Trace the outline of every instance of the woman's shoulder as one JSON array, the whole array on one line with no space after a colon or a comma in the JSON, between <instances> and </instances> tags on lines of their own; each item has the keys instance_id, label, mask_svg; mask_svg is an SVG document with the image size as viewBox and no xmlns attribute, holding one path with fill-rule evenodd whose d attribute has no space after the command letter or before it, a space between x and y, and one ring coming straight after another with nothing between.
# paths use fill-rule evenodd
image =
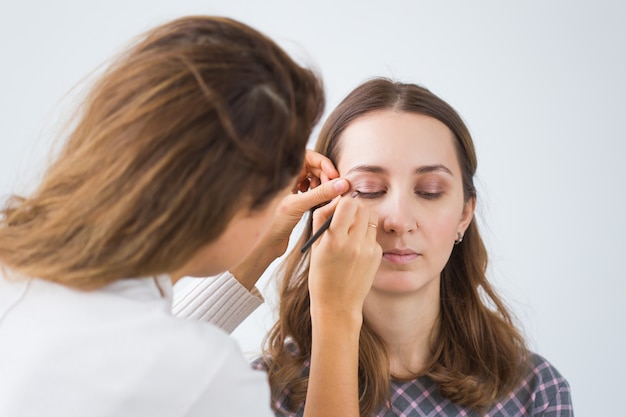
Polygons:
<instances>
[{"instance_id":1,"label":"woman's shoulder","mask_svg":"<svg viewBox=\"0 0 626 417\"><path fill-rule=\"evenodd\" d=\"M526 381L534 381L534 383L543 385L569 387L567 380L565 378L557 369L553 364L540 354L533 352L529 352Z\"/></svg>"},{"instance_id":2,"label":"woman's shoulder","mask_svg":"<svg viewBox=\"0 0 626 417\"><path fill-rule=\"evenodd\" d=\"M539 354L534 352L529 352L525 376L510 395L509 400L513 399L517 404L524 404L533 412L529 415L549 415L568 416L573 414L570 385L566 379L551 362Z\"/></svg>"},{"instance_id":3,"label":"woman's shoulder","mask_svg":"<svg viewBox=\"0 0 626 417\"><path fill-rule=\"evenodd\" d=\"M520 380L509 393L500 398L480 415L488 417L494 416L503 417L523 416L566 417L573 416L569 385L567 381L555 367L546 359L540 355L532 352L528 355L524 372ZM410 381L391 381L392 394L391 403L399 409L404 410L408 407L418 408L436 406L442 409L442 415L478 415L467 407L455 403L441 395L436 382L427 376L422 376ZM416 403L407 404L406 398L422 398L423 400Z\"/></svg>"}]
</instances>

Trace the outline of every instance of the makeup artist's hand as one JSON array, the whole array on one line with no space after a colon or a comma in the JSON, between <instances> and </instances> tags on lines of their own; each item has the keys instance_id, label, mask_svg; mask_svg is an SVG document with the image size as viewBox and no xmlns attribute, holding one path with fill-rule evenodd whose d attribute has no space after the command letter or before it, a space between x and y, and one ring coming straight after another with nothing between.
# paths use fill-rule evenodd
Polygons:
<instances>
[{"instance_id":1,"label":"makeup artist's hand","mask_svg":"<svg viewBox=\"0 0 626 417\"><path fill-rule=\"evenodd\" d=\"M378 217L375 211L359 203L358 197L342 196L332 203L316 210L313 216L313 230L317 230L334 210L334 214L330 226L312 246L309 276L309 289L311 300L311 316L319 312L334 314L355 314L357 318L361 315L364 299L371 287L373 279L382 259L382 249L376 240Z\"/></svg>"},{"instance_id":2,"label":"makeup artist's hand","mask_svg":"<svg viewBox=\"0 0 626 417\"><path fill-rule=\"evenodd\" d=\"M305 160L301 172L299 173L296 185L293 190L294 194L298 191L305 192L331 180L338 177L339 175L331 160L325 156L316 152L309 150L307 150L305 154Z\"/></svg>"},{"instance_id":3,"label":"makeup artist's hand","mask_svg":"<svg viewBox=\"0 0 626 417\"><path fill-rule=\"evenodd\" d=\"M278 207L271 226L268 232L257 243L250 254L239 264L230 271L239 282L247 288L252 289L262 274L275 259L284 254L288 246L290 236L295 226L306 212L314 207L327 202L346 192L350 186L347 180L338 178L338 173L329 158L312 151L306 151L305 161L291 194L283 198Z\"/></svg>"},{"instance_id":4,"label":"makeup artist's hand","mask_svg":"<svg viewBox=\"0 0 626 417\"><path fill-rule=\"evenodd\" d=\"M369 292L376 272L381 261L382 251L376 240L377 213L349 196L342 196L330 204L315 210L313 217L313 230L317 230L335 210L330 226L311 247L308 284L310 296L311 331L312 335L310 369L304 417L325 415L359 416L358 368L359 358L359 340L363 319L362 309L365 297Z\"/></svg>"}]
</instances>

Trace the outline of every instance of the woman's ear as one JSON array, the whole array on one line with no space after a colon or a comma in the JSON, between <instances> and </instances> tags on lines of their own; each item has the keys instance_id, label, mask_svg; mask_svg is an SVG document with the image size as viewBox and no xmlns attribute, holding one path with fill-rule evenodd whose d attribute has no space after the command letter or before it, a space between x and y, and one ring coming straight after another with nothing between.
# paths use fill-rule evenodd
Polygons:
<instances>
[{"instance_id":1,"label":"woman's ear","mask_svg":"<svg viewBox=\"0 0 626 417\"><path fill-rule=\"evenodd\" d=\"M476 197L472 197L464 203L464 205L461 219L459 223L459 228L458 232L462 235L464 234L472 220L473 219L476 205Z\"/></svg>"}]
</instances>

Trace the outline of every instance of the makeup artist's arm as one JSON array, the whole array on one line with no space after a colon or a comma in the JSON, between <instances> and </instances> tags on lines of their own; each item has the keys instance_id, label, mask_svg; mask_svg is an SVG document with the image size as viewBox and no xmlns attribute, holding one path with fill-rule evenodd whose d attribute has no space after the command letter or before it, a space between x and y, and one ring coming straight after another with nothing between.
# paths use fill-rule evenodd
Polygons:
<instances>
[{"instance_id":1,"label":"makeup artist's arm","mask_svg":"<svg viewBox=\"0 0 626 417\"><path fill-rule=\"evenodd\" d=\"M205 279L196 278L175 289L172 310L174 315L183 318L207 321L231 332L253 311L262 303L261 295L254 286L260 277L271 263L285 252L292 230L306 211L322 203L329 201L348 190L350 184L345 180L336 178L338 174L330 160L321 154L311 151L307 151L304 165L292 193L281 201L269 232L257 244L251 253L235 268L218 276Z\"/></svg>"},{"instance_id":2,"label":"makeup artist's arm","mask_svg":"<svg viewBox=\"0 0 626 417\"><path fill-rule=\"evenodd\" d=\"M309 288L312 337L311 362L304 417L359 416L358 369L359 336L363 321L362 309L364 300L370 289L381 260L382 250L376 239L377 214L359 204L358 200L343 196L339 200L330 227L312 247L308 282ZM315 211L313 230L317 229L331 213L333 208L331 204Z\"/></svg>"},{"instance_id":3,"label":"makeup artist's arm","mask_svg":"<svg viewBox=\"0 0 626 417\"><path fill-rule=\"evenodd\" d=\"M347 180L337 178L338 174L333 164L327 157L312 151L307 151L304 165L292 193L284 198L279 205L272 225L268 233L262 237L250 254L239 264L230 270L236 279L248 290L252 290L260 277L273 261L284 254L288 246L289 238L295 226L306 212L316 206L329 201L348 191L349 187Z\"/></svg>"},{"instance_id":4,"label":"makeup artist's arm","mask_svg":"<svg viewBox=\"0 0 626 417\"><path fill-rule=\"evenodd\" d=\"M282 200L278 208L277 213L270 231L259 241L251 253L239 264L230 270L241 284L249 290L253 288L261 275L273 261L284 254L287 248L290 236L294 228L305 212L315 206L328 201L347 191L350 183L343 179L335 179L321 185L314 189L302 193L289 195Z\"/></svg>"}]
</instances>

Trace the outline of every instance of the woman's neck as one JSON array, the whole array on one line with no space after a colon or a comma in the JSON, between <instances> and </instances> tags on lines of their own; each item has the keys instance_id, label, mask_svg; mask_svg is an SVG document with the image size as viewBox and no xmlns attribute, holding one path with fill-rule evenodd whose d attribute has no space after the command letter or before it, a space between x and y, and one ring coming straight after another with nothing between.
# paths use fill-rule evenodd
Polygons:
<instances>
[{"instance_id":1,"label":"woman's neck","mask_svg":"<svg viewBox=\"0 0 626 417\"><path fill-rule=\"evenodd\" d=\"M392 375L401 378L412 376L423 371L430 361L432 356L431 345L433 334L439 315L439 286L435 285L430 288L424 288L422 291L408 294L396 294L386 293L373 289L367 297L364 306L364 317L370 326L386 343L390 357L390 368Z\"/></svg>"}]
</instances>

